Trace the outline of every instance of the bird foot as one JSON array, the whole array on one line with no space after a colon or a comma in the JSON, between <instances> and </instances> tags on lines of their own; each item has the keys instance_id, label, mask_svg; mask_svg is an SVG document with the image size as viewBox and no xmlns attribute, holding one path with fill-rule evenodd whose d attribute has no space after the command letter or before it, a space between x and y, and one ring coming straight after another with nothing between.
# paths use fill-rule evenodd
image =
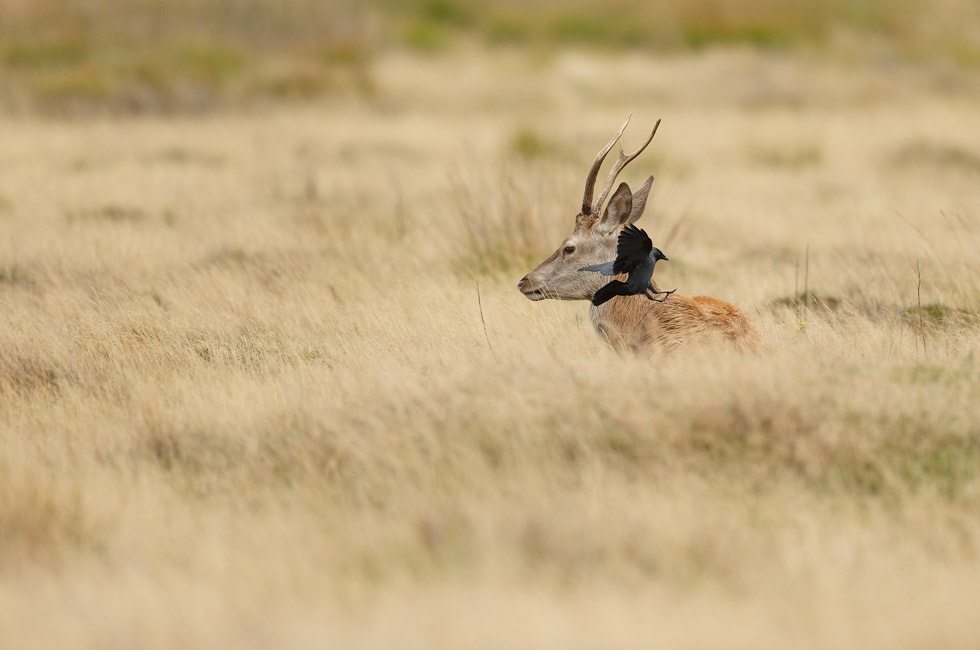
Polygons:
<instances>
[{"instance_id":1,"label":"bird foot","mask_svg":"<svg viewBox=\"0 0 980 650\"><path fill-rule=\"evenodd\" d=\"M674 290L664 291L655 291L649 290L643 294L650 300L656 302L661 303L665 302L667 298L671 294L677 291L676 287ZM655 297L657 295L663 295L663 298L659 298Z\"/></svg>"}]
</instances>

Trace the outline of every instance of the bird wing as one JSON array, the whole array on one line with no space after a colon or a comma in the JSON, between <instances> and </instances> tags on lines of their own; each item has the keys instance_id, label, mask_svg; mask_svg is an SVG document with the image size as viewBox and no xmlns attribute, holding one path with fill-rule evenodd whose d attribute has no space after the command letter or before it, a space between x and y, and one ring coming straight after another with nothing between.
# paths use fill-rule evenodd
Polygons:
<instances>
[{"instance_id":1,"label":"bird wing","mask_svg":"<svg viewBox=\"0 0 980 650\"><path fill-rule=\"evenodd\" d=\"M614 261L588 266L579 269L580 272L586 271L591 272L598 272L605 276L612 276L616 274L614 270Z\"/></svg>"},{"instance_id":2,"label":"bird wing","mask_svg":"<svg viewBox=\"0 0 980 650\"><path fill-rule=\"evenodd\" d=\"M653 247L651 240L645 231L633 225L629 225L622 230L619 236L617 247L617 257L614 263L613 270L615 274L628 273L635 269L646 261Z\"/></svg>"}]
</instances>

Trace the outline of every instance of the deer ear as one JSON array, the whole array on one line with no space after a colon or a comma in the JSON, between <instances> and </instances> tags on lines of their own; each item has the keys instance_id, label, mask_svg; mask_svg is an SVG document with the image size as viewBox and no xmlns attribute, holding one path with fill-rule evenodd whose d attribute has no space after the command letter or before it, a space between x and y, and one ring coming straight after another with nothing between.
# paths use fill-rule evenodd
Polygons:
<instances>
[{"instance_id":1,"label":"deer ear","mask_svg":"<svg viewBox=\"0 0 980 650\"><path fill-rule=\"evenodd\" d=\"M627 223L632 224L639 220L643 213L654 178L651 175L647 180L632 196L632 208Z\"/></svg>"},{"instance_id":2,"label":"deer ear","mask_svg":"<svg viewBox=\"0 0 980 650\"><path fill-rule=\"evenodd\" d=\"M607 233L612 232L629 222L630 217L633 206L633 196L626 182L621 183L609 201L598 227L602 232Z\"/></svg>"}]
</instances>

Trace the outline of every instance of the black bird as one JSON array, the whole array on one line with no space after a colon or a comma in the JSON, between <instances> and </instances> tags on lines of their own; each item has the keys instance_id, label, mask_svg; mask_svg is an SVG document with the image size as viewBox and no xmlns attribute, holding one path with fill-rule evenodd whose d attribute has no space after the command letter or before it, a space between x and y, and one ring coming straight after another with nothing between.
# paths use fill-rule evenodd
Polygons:
<instances>
[{"instance_id":1,"label":"black bird","mask_svg":"<svg viewBox=\"0 0 980 650\"><path fill-rule=\"evenodd\" d=\"M616 259L606 263L588 266L578 270L583 271L596 272L609 276L628 274L626 282L613 280L596 292L592 300L592 304L598 306L616 296L642 294L654 302L664 302L669 294L677 290L657 291L651 283L656 261L669 259L657 248L653 247L651 240L645 231L630 224L622 230L618 238ZM661 294L663 298L655 298Z\"/></svg>"}]
</instances>

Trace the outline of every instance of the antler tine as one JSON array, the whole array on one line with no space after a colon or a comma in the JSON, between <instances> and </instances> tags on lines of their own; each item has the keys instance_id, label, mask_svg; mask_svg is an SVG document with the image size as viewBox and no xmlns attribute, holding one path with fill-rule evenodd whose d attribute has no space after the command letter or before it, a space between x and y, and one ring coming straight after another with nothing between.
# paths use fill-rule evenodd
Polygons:
<instances>
[{"instance_id":1,"label":"antler tine","mask_svg":"<svg viewBox=\"0 0 980 650\"><path fill-rule=\"evenodd\" d=\"M632 111L617 133L597 155L589 171L586 181L584 195L582 205L582 215L589 215L596 214L593 210L592 201L595 183L598 172L606 156L616 142L620 139L632 116Z\"/></svg>"},{"instance_id":2,"label":"antler tine","mask_svg":"<svg viewBox=\"0 0 980 650\"><path fill-rule=\"evenodd\" d=\"M595 215L599 215L603 204L612 188L620 172L649 145L656 133L661 121L662 120L658 119L647 141L635 151L629 155L625 155L621 143L617 161L610 171L606 181L597 201L590 206L591 213ZM598 166L593 166L597 172ZM594 176L592 180L594 184Z\"/></svg>"}]
</instances>

